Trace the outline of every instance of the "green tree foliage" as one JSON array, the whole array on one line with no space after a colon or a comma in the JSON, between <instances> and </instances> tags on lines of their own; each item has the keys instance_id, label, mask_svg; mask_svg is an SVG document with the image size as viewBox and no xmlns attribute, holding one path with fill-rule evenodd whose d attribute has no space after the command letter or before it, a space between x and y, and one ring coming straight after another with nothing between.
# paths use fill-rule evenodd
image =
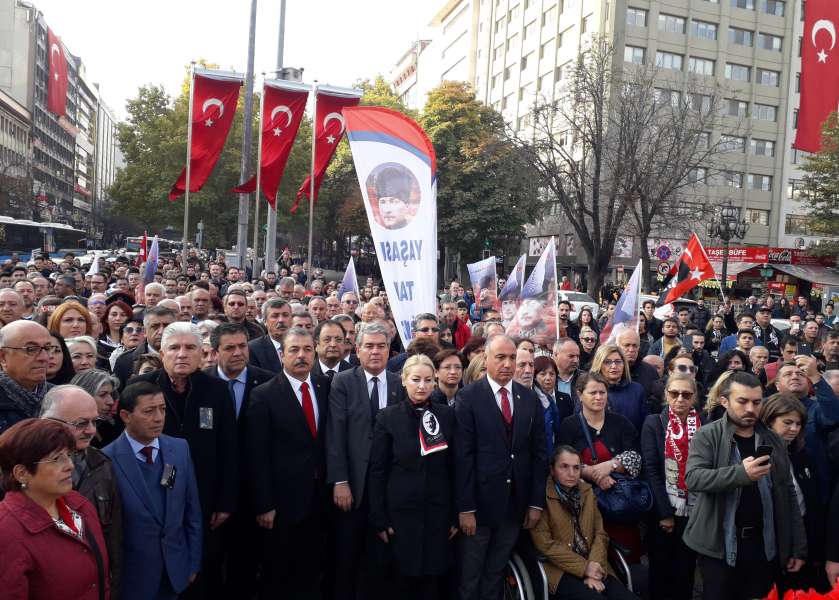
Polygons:
<instances>
[{"instance_id":1,"label":"green tree foliage","mask_svg":"<svg viewBox=\"0 0 839 600\"><path fill-rule=\"evenodd\" d=\"M809 209L812 220L810 226L812 235L821 236L839 236L839 115L833 112L823 125L821 151L808 157L802 167L806 174L804 179L805 191L801 197L802 203ZM815 249L818 254L834 255L839 254L839 241L829 241L820 245Z\"/></svg>"},{"instance_id":2,"label":"green tree foliage","mask_svg":"<svg viewBox=\"0 0 839 600\"><path fill-rule=\"evenodd\" d=\"M524 226L541 216L542 206L538 199L536 183L538 179L533 168L524 162L505 137L505 126L501 115L476 100L470 85L460 82L445 82L429 93L420 122L434 145L437 161L438 191L438 239L453 253L460 253L465 261L476 260L487 245L497 252L506 252L516 248L524 232Z\"/></svg>"}]
</instances>

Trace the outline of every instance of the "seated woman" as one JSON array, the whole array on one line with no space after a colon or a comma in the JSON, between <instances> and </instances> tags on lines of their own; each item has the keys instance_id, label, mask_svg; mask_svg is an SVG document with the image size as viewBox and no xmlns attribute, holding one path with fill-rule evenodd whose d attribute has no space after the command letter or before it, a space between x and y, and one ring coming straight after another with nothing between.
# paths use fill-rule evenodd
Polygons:
<instances>
[{"instance_id":1,"label":"seated woman","mask_svg":"<svg viewBox=\"0 0 839 600\"><path fill-rule=\"evenodd\" d=\"M609 538L605 531L592 486L581 480L582 464L578 451L571 446L559 445L551 457L551 473L546 486L546 505L543 515L531 533L535 548L548 559L545 565L551 600L592 600L605 598L612 600L637 600L636 596L627 590L620 581L616 579L607 561Z\"/></svg>"}]
</instances>

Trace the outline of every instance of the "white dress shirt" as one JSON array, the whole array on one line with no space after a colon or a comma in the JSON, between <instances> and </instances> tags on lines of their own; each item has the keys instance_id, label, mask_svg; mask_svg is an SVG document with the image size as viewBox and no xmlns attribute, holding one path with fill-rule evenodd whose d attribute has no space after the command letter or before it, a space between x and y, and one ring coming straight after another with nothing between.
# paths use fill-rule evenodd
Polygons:
<instances>
[{"instance_id":1,"label":"white dress shirt","mask_svg":"<svg viewBox=\"0 0 839 600\"><path fill-rule=\"evenodd\" d=\"M367 383L368 401L371 396L373 389L373 384L372 379L374 376L378 378L378 391L379 409L381 410L387 406L387 371L384 370L376 376L366 371L364 371Z\"/></svg>"},{"instance_id":2,"label":"white dress shirt","mask_svg":"<svg viewBox=\"0 0 839 600\"><path fill-rule=\"evenodd\" d=\"M155 438L152 442L146 445L136 440L126 432L125 433L126 437L137 460L147 463L145 455L141 453L141 450L147 446L152 447L152 461L155 461L159 452L159 438Z\"/></svg>"},{"instance_id":3,"label":"white dress shirt","mask_svg":"<svg viewBox=\"0 0 839 600\"><path fill-rule=\"evenodd\" d=\"M307 383L312 402L314 413L316 428L319 418L319 411L314 388L312 384L310 376L307 376L306 380L304 381L299 380L284 370L284 374L288 379L296 396L298 402L302 409L303 403L303 398L301 388L303 383Z\"/></svg>"},{"instance_id":4,"label":"white dress shirt","mask_svg":"<svg viewBox=\"0 0 839 600\"><path fill-rule=\"evenodd\" d=\"M503 414L503 411L501 405L502 401L500 391L502 387L507 390L507 398L509 402L510 409L510 413L512 416L514 409L513 404L512 379L506 385L502 386L487 375L487 380L494 394L496 403Z\"/></svg>"},{"instance_id":5,"label":"white dress shirt","mask_svg":"<svg viewBox=\"0 0 839 600\"><path fill-rule=\"evenodd\" d=\"M318 359L319 364L322 372L324 376L328 376L327 372L331 370L335 374L339 373L340 366L340 362L334 367L329 367L322 362Z\"/></svg>"},{"instance_id":6,"label":"white dress shirt","mask_svg":"<svg viewBox=\"0 0 839 600\"><path fill-rule=\"evenodd\" d=\"M280 357L281 360L282 349L281 348L281 344L269 336L269 338L274 346L276 351Z\"/></svg>"}]
</instances>

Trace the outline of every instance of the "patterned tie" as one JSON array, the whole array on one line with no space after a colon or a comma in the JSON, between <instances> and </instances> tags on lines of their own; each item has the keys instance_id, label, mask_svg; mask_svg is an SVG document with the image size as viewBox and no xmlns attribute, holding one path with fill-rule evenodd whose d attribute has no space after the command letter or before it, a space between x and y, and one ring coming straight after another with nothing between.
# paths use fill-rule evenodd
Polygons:
<instances>
[{"instance_id":1,"label":"patterned tie","mask_svg":"<svg viewBox=\"0 0 839 600\"><path fill-rule=\"evenodd\" d=\"M331 380L332 380L334 375L335 375L335 371L332 369L328 369L326 373L326 376Z\"/></svg>"},{"instance_id":2,"label":"patterned tie","mask_svg":"<svg viewBox=\"0 0 839 600\"><path fill-rule=\"evenodd\" d=\"M501 402L501 409L503 418L506 424L509 425L512 423L512 415L511 406L509 401L507 388L500 388Z\"/></svg>"},{"instance_id":3,"label":"patterned tie","mask_svg":"<svg viewBox=\"0 0 839 600\"><path fill-rule=\"evenodd\" d=\"M302 399L302 406L305 417L311 433L314 438L317 434L317 428L313 404L309 389L307 382L303 382L300 387Z\"/></svg>"},{"instance_id":4,"label":"patterned tie","mask_svg":"<svg viewBox=\"0 0 839 600\"><path fill-rule=\"evenodd\" d=\"M373 384L372 390L370 398L371 418L371 423L375 423L376 415L379 409L379 392L378 385L379 377L372 377L371 380Z\"/></svg>"},{"instance_id":5,"label":"patterned tie","mask_svg":"<svg viewBox=\"0 0 839 600\"><path fill-rule=\"evenodd\" d=\"M151 465L154 463L153 458L153 447L147 446L140 449L140 453L145 457L145 463Z\"/></svg>"}]
</instances>

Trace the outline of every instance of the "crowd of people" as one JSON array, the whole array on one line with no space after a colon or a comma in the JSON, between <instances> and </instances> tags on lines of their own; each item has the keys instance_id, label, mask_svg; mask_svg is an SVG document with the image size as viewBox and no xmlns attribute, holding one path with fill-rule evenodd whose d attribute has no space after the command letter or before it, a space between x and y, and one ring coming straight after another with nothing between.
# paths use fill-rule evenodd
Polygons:
<instances>
[{"instance_id":1,"label":"crowd of people","mask_svg":"<svg viewBox=\"0 0 839 600\"><path fill-rule=\"evenodd\" d=\"M753 298L712 311L701 302L659 320L652 301L644 303L639 325L601 343L600 333L615 301L573 313L569 302L558 303L558 339L549 347L506 335L501 312L481 305L456 280L439 296L438 311L415 316L410 344L403 349L384 289L370 277L360 293L338 291L338 283L296 264L259 275L195 255L184 271L163 258L152 282L143 283L141 270L120 257L85 270L71 254L58 261L46 255L4 265L0 277L0 584L3 599L149 599L161 598L498 599L505 585L512 552L543 562L552 599L643 598L658 600L760 598L772 588L828 590L839 575L839 329L832 305L813 312L806 299ZM620 551L635 574L630 592L608 561L611 549ZM773 327L772 318L789 318L789 330Z\"/></svg>"}]
</instances>

